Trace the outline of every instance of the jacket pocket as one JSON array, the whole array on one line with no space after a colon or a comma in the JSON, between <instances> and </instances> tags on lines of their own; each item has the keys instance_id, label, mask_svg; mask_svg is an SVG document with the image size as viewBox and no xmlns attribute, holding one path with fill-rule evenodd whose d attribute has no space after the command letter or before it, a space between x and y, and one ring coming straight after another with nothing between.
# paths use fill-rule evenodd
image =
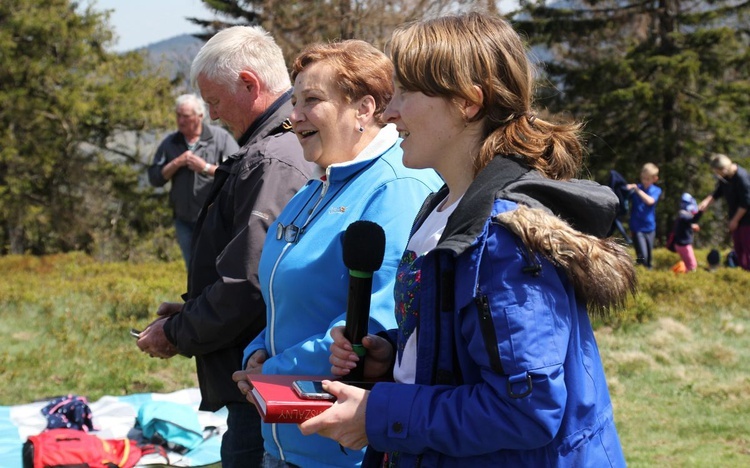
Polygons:
<instances>
[{"instance_id":1,"label":"jacket pocket","mask_svg":"<svg viewBox=\"0 0 750 468\"><path fill-rule=\"evenodd\" d=\"M505 306L504 311L505 326L500 328L494 327L499 334L501 355L503 359L503 367L507 373L512 375L550 366L560 365L562 361L555 338L555 330L552 316L550 312L540 308L533 308L533 300L524 305L517 304Z\"/></svg>"}]
</instances>

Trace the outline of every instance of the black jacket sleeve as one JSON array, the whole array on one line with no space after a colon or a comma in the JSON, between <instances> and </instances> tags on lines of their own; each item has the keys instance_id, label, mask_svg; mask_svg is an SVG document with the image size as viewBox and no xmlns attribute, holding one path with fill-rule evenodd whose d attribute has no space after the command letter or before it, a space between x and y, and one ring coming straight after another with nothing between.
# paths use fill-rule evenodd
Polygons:
<instances>
[{"instance_id":1,"label":"black jacket sleeve","mask_svg":"<svg viewBox=\"0 0 750 468\"><path fill-rule=\"evenodd\" d=\"M307 180L307 176L297 168L281 160L273 158L261 158L258 162L240 170L232 189L233 195L231 204L233 208L232 238L216 259L217 280L206 288L196 297L187 301L181 313L172 317L165 326L166 337L185 355L203 355L223 348L246 344L265 327L266 313L258 278L258 265L266 233L288 201Z\"/></svg>"}]
</instances>

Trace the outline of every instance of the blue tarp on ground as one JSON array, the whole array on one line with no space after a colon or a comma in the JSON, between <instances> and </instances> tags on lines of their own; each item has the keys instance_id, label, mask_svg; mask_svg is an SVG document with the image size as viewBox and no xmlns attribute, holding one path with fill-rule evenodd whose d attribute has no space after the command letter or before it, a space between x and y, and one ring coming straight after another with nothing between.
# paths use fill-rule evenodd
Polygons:
<instances>
[{"instance_id":1,"label":"blue tarp on ground","mask_svg":"<svg viewBox=\"0 0 750 468\"><path fill-rule=\"evenodd\" d=\"M93 422L96 430L94 434L105 439L125 438L133 429L136 416L141 405L150 401L169 401L189 405L194 408L203 427L213 426L219 428L219 434L207 439L199 446L184 455L169 453L169 465L192 467L211 464L220 461L220 450L221 436L226 429L226 408L214 413L199 411L200 394L198 389L194 388L166 394L150 393L115 397L106 396L89 405L93 414ZM41 410L49 401L43 401L13 406L0 406L0 468L22 468L21 448L23 444L29 436L42 432L46 427L47 421ZM151 464L165 463L163 457L151 455L142 458L140 466Z\"/></svg>"}]
</instances>

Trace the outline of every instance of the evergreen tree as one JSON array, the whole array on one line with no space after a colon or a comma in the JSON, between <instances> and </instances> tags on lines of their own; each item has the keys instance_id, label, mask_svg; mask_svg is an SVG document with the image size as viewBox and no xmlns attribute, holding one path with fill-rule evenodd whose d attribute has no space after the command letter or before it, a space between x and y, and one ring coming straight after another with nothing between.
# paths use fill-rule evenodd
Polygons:
<instances>
[{"instance_id":1,"label":"evergreen tree","mask_svg":"<svg viewBox=\"0 0 750 468\"><path fill-rule=\"evenodd\" d=\"M570 2L522 1L520 5L526 14L515 16L515 24L532 42L542 65L544 86L539 89L543 104L556 112L563 111L587 123L590 156L589 165L595 178L603 182L609 170L616 169L633 182L637 181L641 166L647 161L659 165L664 197L657 210L659 222L658 234L666 234L676 213L681 192L688 191L700 200L714 187L706 162L710 152L724 152L742 165L748 156L750 113L750 32L747 27L750 2L743 0L688 1L684 0L581 0Z\"/></svg>"},{"instance_id":2,"label":"evergreen tree","mask_svg":"<svg viewBox=\"0 0 750 468\"><path fill-rule=\"evenodd\" d=\"M42 254L73 250L94 251L119 239L119 246L113 249L118 258L126 254L127 244L136 242L139 235L154 229L152 216L160 212L146 193L138 187L138 173L143 169L138 149L122 148L114 152L105 150L115 146L115 138L127 131L140 131L168 125L172 101L170 80L150 74L142 56L135 53L119 55L106 51L113 38L105 13L98 13L89 8L80 12L76 3L65 0L5 0L0 5L0 174L0 253L25 253ZM168 222L170 214L161 211Z\"/></svg>"}]
</instances>

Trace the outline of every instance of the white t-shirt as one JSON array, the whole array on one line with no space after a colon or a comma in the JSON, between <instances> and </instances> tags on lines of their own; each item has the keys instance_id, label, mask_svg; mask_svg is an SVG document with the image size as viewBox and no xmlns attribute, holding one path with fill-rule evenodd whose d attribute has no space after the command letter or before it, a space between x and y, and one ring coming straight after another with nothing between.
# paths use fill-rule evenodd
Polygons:
<instances>
[{"instance_id":1,"label":"white t-shirt","mask_svg":"<svg viewBox=\"0 0 750 468\"><path fill-rule=\"evenodd\" d=\"M402 263L399 267L399 272L411 265L404 265L404 259L410 258L408 254L412 253L411 258L414 258L414 262L421 261L419 257L423 257L426 253L435 248L445 228L448 219L458 204L459 200L440 211L441 205L431 212L420 227L411 238L406 248L407 252L402 259ZM417 334L415 328L409 335L400 359L397 357L393 372L394 380L401 383L415 383L417 352ZM420 311L412 311L417 313Z\"/></svg>"}]
</instances>

